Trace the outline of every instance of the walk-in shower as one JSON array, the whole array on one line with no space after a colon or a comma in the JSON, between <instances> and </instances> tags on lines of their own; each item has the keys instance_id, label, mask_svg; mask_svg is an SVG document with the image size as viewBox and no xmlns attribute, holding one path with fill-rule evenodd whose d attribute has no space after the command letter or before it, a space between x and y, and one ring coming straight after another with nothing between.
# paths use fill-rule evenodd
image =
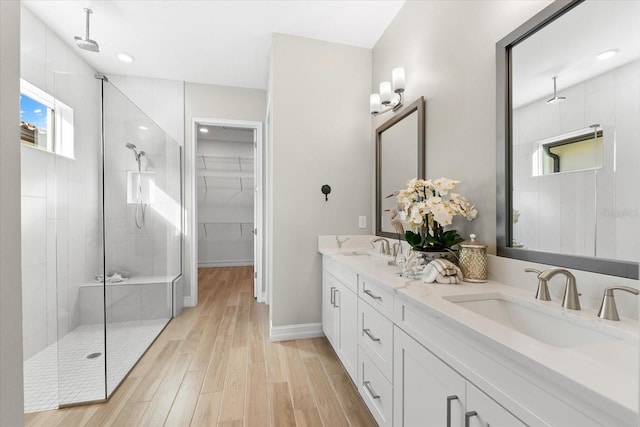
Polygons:
<instances>
[{"instance_id":1,"label":"walk-in shower","mask_svg":"<svg viewBox=\"0 0 640 427\"><path fill-rule=\"evenodd\" d=\"M176 291L181 275L181 147L110 82L105 78L95 78L86 66L77 71L53 74L51 96L72 111L67 127L61 127L55 136L74 146L70 155L66 156L25 145L22 146L22 216L25 413L107 399L170 320L184 297Z\"/></svg>"}]
</instances>

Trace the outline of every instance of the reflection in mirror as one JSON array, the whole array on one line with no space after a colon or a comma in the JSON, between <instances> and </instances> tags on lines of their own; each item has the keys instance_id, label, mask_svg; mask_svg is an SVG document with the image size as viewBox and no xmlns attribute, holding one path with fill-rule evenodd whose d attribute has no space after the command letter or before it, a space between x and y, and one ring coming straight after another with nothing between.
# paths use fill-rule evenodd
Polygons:
<instances>
[{"instance_id":1,"label":"reflection in mirror","mask_svg":"<svg viewBox=\"0 0 640 427\"><path fill-rule=\"evenodd\" d=\"M391 210L396 208L397 204L395 193L400 189L405 187L407 180L415 177L424 178L424 100L421 96L418 100L408 106L378 128L376 134L376 235L398 238L396 231L390 224Z\"/></svg>"},{"instance_id":2,"label":"reflection in mirror","mask_svg":"<svg viewBox=\"0 0 640 427\"><path fill-rule=\"evenodd\" d=\"M640 128L638 124L640 89L640 2L632 1L587 2L574 1L555 3L498 43L498 136L505 139L498 146L499 186L505 193L498 193L498 255L628 277L638 277L636 261L640 255L640 245L636 237L640 231L636 183L640 182Z\"/></svg>"},{"instance_id":3,"label":"reflection in mirror","mask_svg":"<svg viewBox=\"0 0 640 427\"><path fill-rule=\"evenodd\" d=\"M532 176L548 175L565 172L579 171L603 167L603 139L602 130L598 130L599 126L595 125L593 127L554 137L534 143L533 147L535 154L533 161Z\"/></svg>"}]
</instances>

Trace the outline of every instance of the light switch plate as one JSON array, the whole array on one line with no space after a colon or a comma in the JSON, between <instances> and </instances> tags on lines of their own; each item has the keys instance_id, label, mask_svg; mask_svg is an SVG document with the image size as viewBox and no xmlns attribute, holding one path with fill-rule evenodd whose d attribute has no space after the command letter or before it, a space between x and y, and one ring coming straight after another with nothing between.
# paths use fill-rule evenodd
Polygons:
<instances>
[{"instance_id":1,"label":"light switch plate","mask_svg":"<svg viewBox=\"0 0 640 427\"><path fill-rule=\"evenodd\" d=\"M361 229L365 229L367 226L367 217L365 216L359 216L359 228Z\"/></svg>"}]
</instances>

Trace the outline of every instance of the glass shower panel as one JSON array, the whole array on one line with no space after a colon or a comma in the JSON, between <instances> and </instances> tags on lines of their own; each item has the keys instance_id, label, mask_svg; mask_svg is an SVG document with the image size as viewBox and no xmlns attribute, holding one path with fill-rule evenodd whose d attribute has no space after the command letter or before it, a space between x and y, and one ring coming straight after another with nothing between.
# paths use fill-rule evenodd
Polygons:
<instances>
[{"instance_id":1,"label":"glass shower panel","mask_svg":"<svg viewBox=\"0 0 640 427\"><path fill-rule=\"evenodd\" d=\"M105 399L105 373L106 361L104 323L104 285L98 278L104 274L103 258L102 225L100 115L100 82L89 73L60 72L54 74L54 114L55 118L53 155L54 169L51 191L55 194L55 203L48 205L47 230L54 229L55 271L50 278L56 277L57 290L58 405L62 406Z\"/></svg>"},{"instance_id":2,"label":"glass shower panel","mask_svg":"<svg viewBox=\"0 0 640 427\"><path fill-rule=\"evenodd\" d=\"M173 281L180 272L181 195L180 190L180 146L110 82L103 81L104 200L105 232L105 267L107 378L107 397L114 390L172 317L173 293Z\"/></svg>"}]
</instances>

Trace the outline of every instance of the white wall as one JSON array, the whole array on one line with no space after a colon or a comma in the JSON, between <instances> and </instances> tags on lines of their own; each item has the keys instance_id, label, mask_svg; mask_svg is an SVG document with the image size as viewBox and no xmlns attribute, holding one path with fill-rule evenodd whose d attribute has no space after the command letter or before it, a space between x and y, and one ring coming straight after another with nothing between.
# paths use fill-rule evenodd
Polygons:
<instances>
[{"instance_id":1,"label":"white wall","mask_svg":"<svg viewBox=\"0 0 640 427\"><path fill-rule=\"evenodd\" d=\"M546 6L550 1L408 1L401 9L373 49L373 91L378 92L377 85L384 80L389 80L393 67L404 66L406 71L406 83L405 98L408 103L423 95L426 101L426 178L444 177L462 181L456 190L477 206L479 213L477 219L470 223L460 217L453 222L463 238L472 232L489 245L489 251L495 254L496 236L495 206L496 200L495 184L496 180L495 57L495 43ZM389 113L374 119L374 129L389 118Z\"/></svg>"},{"instance_id":2,"label":"white wall","mask_svg":"<svg viewBox=\"0 0 640 427\"><path fill-rule=\"evenodd\" d=\"M514 207L520 211L520 218L514 229L514 238L532 249L599 257L631 261L637 260L640 254L640 240L628 237L638 235L640 226L636 199L627 195L635 193L639 176L637 167L640 163L640 125L637 119L640 113L640 61L636 61L563 90L558 93L567 98L563 103L546 105L546 97L514 110L513 137L514 186L513 199ZM532 160L541 140L587 127L599 123L604 129L604 168L596 171L579 171L543 176L532 176Z\"/></svg>"},{"instance_id":3,"label":"white wall","mask_svg":"<svg viewBox=\"0 0 640 427\"><path fill-rule=\"evenodd\" d=\"M84 61L27 8L23 7L21 17L21 77L63 102L74 110L74 159L25 146L21 146L21 173L23 301L24 359L28 358L80 325L79 287L102 272L102 233L100 189L100 137L99 110L100 82L94 78L94 70Z\"/></svg>"},{"instance_id":4,"label":"white wall","mask_svg":"<svg viewBox=\"0 0 640 427\"><path fill-rule=\"evenodd\" d=\"M272 205L272 285L271 316L272 328L318 323L321 319L321 258L317 251L317 236L321 234L359 234L369 232L358 228L358 216L369 214L371 202L370 163L373 147L370 131L371 120L368 110L368 100L370 91L371 51L367 49L277 34L273 38L270 76L271 82L271 138L267 155L271 159ZM322 184L329 184L332 189L328 202L320 191Z\"/></svg>"},{"instance_id":5,"label":"white wall","mask_svg":"<svg viewBox=\"0 0 640 427\"><path fill-rule=\"evenodd\" d=\"M264 121L266 112L266 91L257 89L250 89L191 83L185 83L185 112L184 117L185 139L184 153L185 165L184 172L185 180L184 197L185 215L184 256L183 273L185 277L185 297L190 297L190 289L193 280L197 280L197 276L192 279L190 270L194 255L191 250L193 244L194 226L192 222L192 209L196 207L196 202L192 197L194 183L192 177L194 172L191 164L195 151L194 140L192 134L192 121L193 117L220 119L256 121Z\"/></svg>"},{"instance_id":6,"label":"white wall","mask_svg":"<svg viewBox=\"0 0 640 427\"><path fill-rule=\"evenodd\" d=\"M22 329L20 223L20 157L18 123L19 119L20 27L20 3L16 1L0 1L0 80L0 198L2 205L0 212L0 426L23 426Z\"/></svg>"},{"instance_id":7,"label":"white wall","mask_svg":"<svg viewBox=\"0 0 640 427\"><path fill-rule=\"evenodd\" d=\"M155 123L180 145L184 146L184 82L172 80L147 78L118 75L108 75L109 80L145 114L151 118Z\"/></svg>"},{"instance_id":8,"label":"white wall","mask_svg":"<svg viewBox=\"0 0 640 427\"><path fill-rule=\"evenodd\" d=\"M476 205L479 211L478 218L472 222L461 221L455 225L464 235L474 232L480 239L488 244L490 253L495 253L496 241L496 166L495 43L546 6L549 1L485 1L479 2L457 1L409 2L404 5L373 50L373 90L382 79L388 79L392 68L403 65L406 69L407 78L406 99L410 101L423 94L426 100L426 165L428 177L444 176L462 181L459 187L461 193ZM500 257L490 257L490 278L531 290L534 296L537 280L522 271L525 265L540 268L549 267ZM583 307L597 309L604 287L617 283L637 286L637 281L585 272L576 272ZM621 316L637 317L637 300L621 296L619 304ZM550 287L555 299L563 286L559 276ZM380 117L374 121L373 129L388 118ZM629 203L637 210L637 197Z\"/></svg>"}]
</instances>

